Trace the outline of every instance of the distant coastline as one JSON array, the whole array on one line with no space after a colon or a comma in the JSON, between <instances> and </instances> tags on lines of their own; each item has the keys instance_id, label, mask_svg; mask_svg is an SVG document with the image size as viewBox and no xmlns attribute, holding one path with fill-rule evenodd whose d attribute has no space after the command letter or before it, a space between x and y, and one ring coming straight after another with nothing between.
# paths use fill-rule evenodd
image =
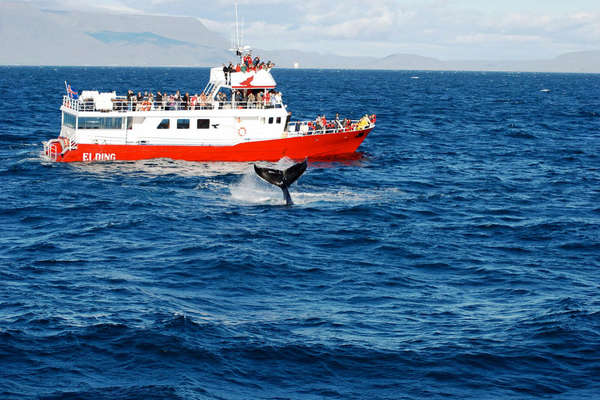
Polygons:
<instances>
[{"instance_id":1,"label":"distant coastline","mask_svg":"<svg viewBox=\"0 0 600 400\"><path fill-rule=\"evenodd\" d=\"M525 73L572 74L600 74L600 71L549 71L506 69L507 70L493 69L430 69L408 68L372 68L328 66L324 67L300 67L296 68L292 66L281 66L277 69L290 70L337 70L360 71L421 72L471 72L475 73L479 72L484 73ZM37 65L17 64L0 64L0 67L44 68L158 68L179 68L183 69L196 68L209 68L217 66L215 65L63 65L41 64Z\"/></svg>"},{"instance_id":2,"label":"distant coastline","mask_svg":"<svg viewBox=\"0 0 600 400\"><path fill-rule=\"evenodd\" d=\"M196 18L147 15L113 14L92 13L79 11L56 11L38 8L29 3L5 3L0 3L0 13L3 17L2 38L4 49L0 54L0 65L23 66L98 66L131 67L209 67L220 66L232 59L228 41L220 34L210 30ZM413 54L393 54L385 57L347 56L290 50L254 50L261 58L273 60L278 67L306 69L408 70L415 71L464 71L600 73L600 50L569 52L550 59L530 60L445 60Z\"/></svg>"}]
</instances>

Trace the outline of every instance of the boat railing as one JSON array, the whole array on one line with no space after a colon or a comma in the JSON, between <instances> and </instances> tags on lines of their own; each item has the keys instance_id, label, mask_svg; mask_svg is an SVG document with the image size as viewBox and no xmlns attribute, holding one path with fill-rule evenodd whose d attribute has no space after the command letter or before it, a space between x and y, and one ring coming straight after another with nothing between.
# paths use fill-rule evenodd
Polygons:
<instances>
[{"instance_id":1,"label":"boat railing","mask_svg":"<svg viewBox=\"0 0 600 400\"><path fill-rule=\"evenodd\" d=\"M116 97L112 99L112 108L99 108L93 99L73 99L67 96L63 96L63 105L67 108L81 112L102 112L115 111L119 112L136 111L171 111L192 110L215 109L256 109L279 108L283 108L283 102L276 100L264 101L243 101L229 100L225 101L213 100L203 100L196 98L192 98L189 102L166 99L160 101L147 99L139 101L135 100L129 100L125 97Z\"/></svg>"},{"instance_id":2,"label":"boat railing","mask_svg":"<svg viewBox=\"0 0 600 400\"><path fill-rule=\"evenodd\" d=\"M287 131L288 137L293 136L318 135L323 134L328 134L346 132L351 132L373 128L375 124L369 120L364 122L361 120L345 120L345 124L342 120L338 121L334 120L327 126L320 126L314 121L295 121L289 123Z\"/></svg>"}]
</instances>

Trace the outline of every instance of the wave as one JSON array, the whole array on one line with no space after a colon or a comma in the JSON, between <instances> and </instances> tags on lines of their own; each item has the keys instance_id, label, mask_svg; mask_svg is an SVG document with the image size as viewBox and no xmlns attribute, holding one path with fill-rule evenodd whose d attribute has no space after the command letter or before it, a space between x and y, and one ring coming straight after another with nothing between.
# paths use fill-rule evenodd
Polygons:
<instances>
[{"instance_id":1,"label":"wave","mask_svg":"<svg viewBox=\"0 0 600 400\"><path fill-rule=\"evenodd\" d=\"M226 324L179 315L158 318L153 325L136 327L122 324L101 324L80 328L69 328L62 333L37 337L22 331L4 331L0 333L6 351L28 354L29 363L26 369L33 379L50 374L59 374L65 378L53 387L43 385L35 389L25 384L20 394L54 398L64 397L83 398L121 395L146 398L154 388L157 398L178 398L183 387L179 377L202 377L203 396L218 396L219 382L226 378L232 391L245 390L255 398L265 387L279 387L292 378L295 390L312 392L343 380L348 383L337 387L342 397L361 387L365 390L381 390L381 383L390 388L404 387L404 391L415 391L424 382L435 385L451 382L451 387L466 385L499 394L527 392L566 394L572 389L583 389L574 378L586 375L585 369L574 368L571 362L565 362L562 353L575 343L579 343L576 352L567 352L583 361L598 357L598 347L591 352L598 340L585 331L556 326L551 320L555 318L588 318L591 324L598 324L600 314L562 311L550 314L524 328L533 335L513 342L489 341L474 342L471 346L445 345L412 348L407 342L402 348L377 348L367 345L336 343L334 337L329 343L294 334L284 343L275 338L266 341L252 332L275 329L279 336L291 333L284 325L269 325L259 321L248 324ZM306 318L296 321L302 329L343 331L349 327L321 318ZM66 368L61 353L69 347L80 356L75 369ZM138 383L131 384L135 376L152 376L151 371L163 371L162 384L150 383L148 378L138 378ZM64 318L36 319L36 324L65 326ZM124 384L97 385L101 381L106 382L116 379ZM96 387L92 389L73 389L73 384ZM559 308L571 307L572 303L557 302ZM564 343L558 352L550 346L560 342ZM362 378L362 387L349 383ZM450 318L449 313L441 313L435 318ZM117 379L111 371L121 371ZM522 337L523 333L520 327L516 337ZM491 367L495 372L492 377L488 372ZM501 386L498 379L508 379ZM24 376L16 380L24 384Z\"/></svg>"},{"instance_id":2,"label":"wave","mask_svg":"<svg viewBox=\"0 0 600 400\"><path fill-rule=\"evenodd\" d=\"M38 397L41 399L48 400L69 400L92 399L96 400L133 399L161 400L165 399L182 400L187 398L179 393L176 386L172 385L139 385L132 384L120 386L107 386L100 388L91 388L86 390L68 391L58 391ZM194 391L196 396L208 393L198 388Z\"/></svg>"}]
</instances>

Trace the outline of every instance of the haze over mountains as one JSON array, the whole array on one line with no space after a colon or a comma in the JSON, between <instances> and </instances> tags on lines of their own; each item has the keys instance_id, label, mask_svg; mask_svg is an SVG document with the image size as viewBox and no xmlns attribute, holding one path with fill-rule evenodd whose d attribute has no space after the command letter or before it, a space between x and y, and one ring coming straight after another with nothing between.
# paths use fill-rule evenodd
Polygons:
<instances>
[{"instance_id":1,"label":"haze over mountains","mask_svg":"<svg viewBox=\"0 0 600 400\"><path fill-rule=\"evenodd\" d=\"M223 36L206 28L197 18L104 13L42 9L31 3L16 3L0 2L0 36L4 48L0 55L0 65L52 65L145 66L217 66L235 59L229 50L229 41ZM573 52L546 60L515 61L463 60L447 61L410 54L394 54L383 58L343 56L291 50L265 50L255 49L255 53L266 59L273 60L279 67L291 67L297 62L301 68L401 69L414 70L478 70L501 71L576 72L600 73L600 51Z\"/></svg>"}]
</instances>

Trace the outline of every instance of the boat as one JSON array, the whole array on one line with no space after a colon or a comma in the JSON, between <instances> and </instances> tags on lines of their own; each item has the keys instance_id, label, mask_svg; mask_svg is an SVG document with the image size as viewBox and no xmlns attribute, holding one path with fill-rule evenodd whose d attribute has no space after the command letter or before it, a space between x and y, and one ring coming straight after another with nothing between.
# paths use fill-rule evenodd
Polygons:
<instances>
[{"instance_id":1,"label":"boat","mask_svg":"<svg viewBox=\"0 0 600 400\"><path fill-rule=\"evenodd\" d=\"M277 161L285 157L295 160L340 158L346 155L355 155L358 148L375 126L375 115L365 115L359 119L349 120L329 119L321 116L309 121L293 121L272 74L274 65L252 59L250 47L237 45L234 50L240 61L236 66L211 68L208 82L200 94L187 95L175 94L119 95L115 92L82 91L77 93L65 82L66 91L60 108L62 115L59 137L44 142L43 154L46 159L58 162L89 162L165 158L190 161L226 161L237 162L260 161Z\"/></svg>"}]
</instances>

